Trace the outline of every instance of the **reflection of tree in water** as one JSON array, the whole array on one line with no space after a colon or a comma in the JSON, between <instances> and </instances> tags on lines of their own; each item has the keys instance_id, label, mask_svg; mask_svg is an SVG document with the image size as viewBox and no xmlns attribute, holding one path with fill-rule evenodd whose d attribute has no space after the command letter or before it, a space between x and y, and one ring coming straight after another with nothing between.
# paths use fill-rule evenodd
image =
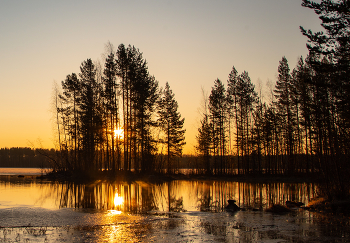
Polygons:
<instances>
[{"instance_id":1,"label":"reflection of tree in water","mask_svg":"<svg viewBox=\"0 0 350 243\"><path fill-rule=\"evenodd\" d=\"M172 183L170 182L167 183L168 187L168 208L169 212L182 212L184 211L183 206L183 197L178 195L175 194L172 190L172 186L174 187L178 187L178 184L172 185ZM178 200L177 197L177 195L178 196Z\"/></svg>"},{"instance_id":2,"label":"reflection of tree in water","mask_svg":"<svg viewBox=\"0 0 350 243\"><path fill-rule=\"evenodd\" d=\"M199 206L199 210L202 212L212 211L210 210L211 206L211 198L209 194L209 193L205 195L203 195L200 197L198 199L200 205Z\"/></svg>"},{"instance_id":3,"label":"reflection of tree in water","mask_svg":"<svg viewBox=\"0 0 350 243\"><path fill-rule=\"evenodd\" d=\"M306 204L316 193L316 188L314 185L305 183L298 184L294 183L256 183L213 181L178 181L166 182L159 184L149 184L142 182L122 183L114 183L99 181L89 184L69 183L55 183L50 185L41 200L42 200L55 194L61 208L71 207L74 208L88 208L102 210L116 210L125 212L140 213L144 213L156 210L164 212L182 212L190 210L198 210L204 212L222 212L226 206L229 199L234 199L239 207L247 209L258 209L262 210L268 207L272 204L283 204L287 201L300 201ZM121 196L122 203L116 205L114 199Z\"/></svg>"},{"instance_id":4,"label":"reflection of tree in water","mask_svg":"<svg viewBox=\"0 0 350 243\"><path fill-rule=\"evenodd\" d=\"M211 234L217 236L224 236L226 233L227 229L227 225L222 221L213 221L211 222L207 221L203 221L205 222L201 222L200 225L204 230L207 234Z\"/></svg>"},{"instance_id":5,"label":"reflection of tree in water","mask_svg":"<svg viewBox=\"0 0 350 243\"><path fill-rule=\"evenodd\" d=\"M186 238L193 231L199 235L203 233L214 237L215 241L235 236L241 242L264 241L261 239L281 239L289 242L298 241L298 237L317 237L330 236L339 237L339 234L344 235L345 239L350 238L350 227L348 221L335 222L334 217L319 217L315 214L306 212L303 217L294 217L294 213L284 216L276 216L263 212L249 212L249 209L265 209L272 204L284 204L287 200L308 203L309 199L315 196L317 187L313 184L301 183L257 183L210 181L175 181L156 184L148 184L144 182L122 183L98 182L88 184L66 183L52 183L43 187L46 194L40 200L54 196L60 204L60 207L87 208L106 210L113 210L132 213L133 217L139 219L137 214L152 213L154 217L148 215L140 221L127 218L126 223L111 226L109 233L113 235L124 230L129 233L148 234L153 230L158 233L161 229L168 234L168 230L175 230L171 232L178 232ZM229 199L235 199L240 207L248 210L244 212L239 212L234 215L227 213L209 213L213 212L221 212ZM112 213L106 213L109 221L104 221L100 224L107 222L119 222ZM113 202L117 195L123 198L123 204L117 205ZM186 210L190 212L185 214L180 213ZM200 211L200 213L191 213L191 211ZM229 220L221 220L224 216ZM289 233L294 230L298 233Z\"/></svg>"},{"instance_id":6,"label":"reflection of tree in water","mask_svg":"<svg viewBox=\"0 0 350 243\"><path fill-rule=\"evenodd\" d=\"M218 182L193 182L192 187L197 189L196 190L199 211L208 212L218 212L224 209L229 199L233 199L237 201L237 205L242 208L249 209L257 209L262 210L268 207L272 204L285 204L286 201L300 201L306 204L316 193L316 188L314 185L305 183L257 183L235 182L230 182L220 181Z\"/></svg>"},{"instance_id":7,"label":"reflection of tree in water","mask_svg":"<svg viewBox=\"0 0 350 243\"><path fill-rule=\"evenodd\" d=\"M197 193L198 197L199 207L198 207L201 212L204 212L213 211L212 199L211 192L210 194L211 190L212 187L207 183L206 184L205 182L204 187L202 190L198 190L199 188L197 187Z\"/></svg>"},{"instance_id":8,"label":"reflection of tree in water","mask_svg":"<svg viewBox=\"0 0 350 243\"><path fill-rule=\"evenodd\" d=\"M82 208L99 209L98 205L96 205L97 201L95 197L95 187L92 185L86 185L85 187L84 185L84 190L83 197L81 201L78 201L78 206L79 204Z\"/></svg>"},{"instance_id":9,"label":"reflection of tree in water","mask_svg":"<svg viewBox=\"0 0 350 243\"><path fill-rule=\"evenodd\" d=\"M170 197L169 200L169 211L172 212L181 212L186 211L183 208L183 199L182 197L178 199L174 198L175 197Z\"/></svg>"},{"instance_id":10,"label":"reflection of tree in water","mask_svg":"<svg viewBox=\"0 0 350 243\"><path fill-rule=\"evenodd\" d=\"M232 197L231 195L233 191L230 189L230 185L225 183L226 182L219 182L210 181L206 182L199 183L197 189L198 201L199 205L198 207L200 211L205 212L218 212L222 211L226 204L226 201Z\"/></svg>"},{"instance_id":11,"label":"reflection of tree in water","mask_svg":"<svg viewBox=\"0 0 350 243\"><path fill-rule=\"evenodd\" d=\"M96 182L89 184L67 183L57 184L51 189L57 192L56 193L60 204L60 208L64 208L68 207L88 209L107 210L118 210L126 212L138 213L142 213L156 209L154 202L152 192L152 187L143 185L136 183L123 184L103 182ZM118 205L115 205L115 197L121 197L123 202Z\"/></svg>"}]
</instances>

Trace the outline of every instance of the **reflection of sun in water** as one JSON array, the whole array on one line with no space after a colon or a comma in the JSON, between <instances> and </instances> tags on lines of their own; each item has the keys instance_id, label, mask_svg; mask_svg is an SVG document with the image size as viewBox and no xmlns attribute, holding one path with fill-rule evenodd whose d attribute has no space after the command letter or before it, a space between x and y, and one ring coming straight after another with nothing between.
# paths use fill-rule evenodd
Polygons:
<instances>
[{"instance_id":1,"label":"reflection of sun in water","mask_svg":"<svg viewBox=\"0 0 350 243\"><path fill-rule=\"evenodd\" d=\"M115 138L119 137L117 138L122 139L124 136L124 130L120 128L116 129L114 131L114 138Z\"/></svg>"},{"instance_id":2,"label":"reflection of sun in water","mask_svg":"<svg viewBox=\"0 0 350 243\"><path fill-rule=\"evenodd\" d=\"M114 206L118 206L122 205L124 201L123 197L119 196L117 192L116 192L114 200Z\"/></svg>"},{"instance_id":3,"label":"reflection of sun in water","mask_svg":"<svg viewBox=\"0 0 350 243\"><path fill-rule=\"evenodd\" d=\"M121 211L115 210L109 210L109 213L113 215L118 215L122 213Z\"/></svg>"},{"instance_id":4,"label":"reflection of sun in water","mask_svg":"<svg viewBox=\"0 0 350 243\"><path fill-rule=\"evenodd\" d=\"M118 215L122 213L121 211L115 210L109 210L109 213L113 215Z\"/></svg>"}]
</instances>

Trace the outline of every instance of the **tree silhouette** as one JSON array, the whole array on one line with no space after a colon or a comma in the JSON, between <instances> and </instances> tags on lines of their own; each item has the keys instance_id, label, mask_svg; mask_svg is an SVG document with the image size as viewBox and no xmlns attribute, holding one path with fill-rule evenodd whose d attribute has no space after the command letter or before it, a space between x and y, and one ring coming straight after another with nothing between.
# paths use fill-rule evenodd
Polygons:
<instances>
[{"instance_id":1,"label":"tree silhouette","mask_svg":"<svg viewBox=\"0 0 350 243\"><path fill-rule=\"evenodd\" d=\"M114 131L118 128L119 121L118 92L118 85L116 81L116 64L113 51L106 57L105 66L103 73L103 82L104 88L103 95L104 99L105 115L104 113L106 140L106 161L109 162L105 164L105 169L111 169L114 171L120 167L119 139L115 139Z\"/></svg>"},{"instance_id":2,"label":"tree silhouette","mask_svg":"<svg viewBox=\"0 0 350 243\"><path fill-rule=\"evenodd\" d=\"M237 77L237 99L238 130L237 128L238 136L238 141L240 148L241 155L243 164L242 163L245 173L250 173L250 155L252 151L252 135L253 125L252 121L253 117L252 113L255 107L257 100L257 94L254 89L254 85L251 83L251 79L245 70L242 74Z\"/></svg>"},{"instance_id":3,"label":"tree silhouette","mask_svg":"<svg viewBox=\"0 0 350 243\"><path fill-rule=\"evenodd\" d=\"M240 172L240 153L239 132L239 108L238 104L239 100L238 79L238 73L234 66L233 68L232 66L232 70L229 75L227 83L228 88L227 89L227 99L229 112L230 120L233 119L234 121L235 130L235 134L236 154L235 152L237 159L237 169L239 174Z\"/></svg>"},{"instance_id":4,"label":"tree silhouette","mask_svg":"<svg viewBox=\"0 0 350 243\"><path fill-rule=\"evenodd\" d=\"M350 39L349 32L350 24L349 20L350 14L350 1L342 0L336 2L323 0L319 3L308 0L303 0L302 6L313 9L322 22L321 24L325 31L322 31L314 33L310 30L306 31L303 27L300 27L302 34L308 37L307 47L309 50L309 56L308 61L314 72L312 79L314 102L312 105L314 117L314 147L322 170L330 185L334 187L331 191L338 191L336 197L342 197L349 193L350 184L346 178L350 171L350 167L348 163L350 139L349 133L350 125L350 117L349 113L350 105L350 87L349 76L350 72L349 47Z\"/></svg>"},{"instance_id":5,"label":"tree silhouette","mask_svg":"<svg viewBox=\"0 0 350 243\"><path fill-rule=\"evenodd\" d=\"M101 97L100 89L99 84L96 79L96 69L91 59L88 59L82 63L80 68L81 72L79 73L81 84L81 98L80 109L81 125L80 129L82 134L82 148L84 156L83 161L83 171L95 170L97 169L96 165L95 160L97 145L100 142L99 131L102 127L102 119L100 111L102 111L98 105L98 101Z\"/></svg>"},{"instance_id":6,"label":"tree silhouette","mask_svg":"<svg viewBox=\"0 0 350 243\"><path fill-rule=\"evenodd\" d=\"M202 127L198 128L198 133L196 137L197 141L197 145L196 148L197 150L203 158L205 166L205 173L209 175L212 174L211 166L210 162L211 154L212 138L212 134L211 134L213 129L209 119L208 114L204 114L204 116L200 122L201 122L201 126Z\"/></svg>"},{"instance_id":7,"label":"tree silhouette","mask_svg":"<svg viewBox=\"0 0 350 243\"><path fill-rule=\"evenodd\" d=\"M212 133L213 151L215 167L215 173L223 173L224 171L225 160L225 156L227 152L226 146L227 138L226 128L227 116L227 106L226 91L224 86L220 80L216 79L214 82L214 86L211 91L209 98L209 107L210 115L212 126Z\"/></svg>"},{"instance_id":8,"label":"tree silhouette","mask_svg":"<svg viewBox=\"0 0 350 243\"><path fill-rule=\"evenodd\" d=\"M184 138L185 130L184 128L183 130L184 120L178 111L178 104L175 99L175 95L170 88L170 86L167 82L158 103L158 122L164 134L164 138L160 141L166 145L167 157L167 171L169 174L172 170L171 163L173 158L178 157L182 155L182 149L185 144L185 136Z\"/></svg>"},{"instance_id":9,"label":"tree silhouette","mask_svg":"<svg viewBox=\"0 0 350 243\"><path fill-rule=\"evenodd\" d=\"M288 63L287 58L283 57L279 64L278 71L279 74L275 89L274 91L277 102L278 112L282 119L282 126L283 136L286 146L284 150L286 155L286 169L288 173L292 174L294 171L294 159L295 129L295 110L292 101L292 80Z\"/></svg>"}]
</instances>

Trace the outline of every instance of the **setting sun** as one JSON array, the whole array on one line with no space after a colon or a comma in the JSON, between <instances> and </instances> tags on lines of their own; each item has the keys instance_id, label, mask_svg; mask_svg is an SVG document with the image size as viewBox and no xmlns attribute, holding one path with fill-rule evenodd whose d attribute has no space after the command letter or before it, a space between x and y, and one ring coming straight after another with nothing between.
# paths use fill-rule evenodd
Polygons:
<instances>
[{"instance_id":1,"label":"setting sun","mask_svg":"<svg viewBox=\"0 0 350 243\"><path fill-rule=\"evenodd\" d=\"M116 192L114 200L114 206L118 206L122 205L124 201L123 197L119 196L120 195Z\"/></svg>"},{"instance_id":2,"label":"setting sun","mask_svg":"<svg viewBox=\"0 0 350 243\"><path fill-rule=\"evenodd\" d=\"M124 136L124 130L120 128L116 129L114 131L114 138L115 138L119 137L117 138L122 139Z\"/></svg>"}]
</instances>

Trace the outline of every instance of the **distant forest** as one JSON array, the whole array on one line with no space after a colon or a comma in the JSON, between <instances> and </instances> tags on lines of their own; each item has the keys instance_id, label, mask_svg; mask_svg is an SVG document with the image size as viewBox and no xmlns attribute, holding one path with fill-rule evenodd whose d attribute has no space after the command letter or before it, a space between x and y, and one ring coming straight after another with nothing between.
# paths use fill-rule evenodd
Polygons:
<instances>
[{"instance_id":1,"label":"distant forest","mask_svg":"<svg viewBox=\"0 0 350 243\"><path fill-rule=\"evenodd\" d=\"M52 168L52 162L50 158L54 158L57 152L53 149L49 150L50 149L34 149L26 147L16 147L12 148L0 148L0 167L12 167L35 168Z\"/></svg>"}]
</instances>

